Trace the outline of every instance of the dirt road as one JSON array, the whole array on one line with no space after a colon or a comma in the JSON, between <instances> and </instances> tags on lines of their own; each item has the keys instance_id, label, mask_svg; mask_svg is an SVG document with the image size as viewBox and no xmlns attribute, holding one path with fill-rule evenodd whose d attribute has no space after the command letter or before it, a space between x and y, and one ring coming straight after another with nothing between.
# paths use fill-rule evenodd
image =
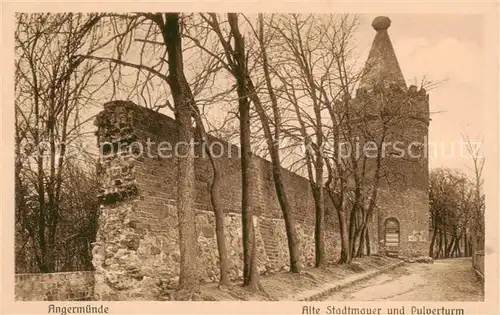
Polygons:
<instances>
[{"instance_id":1,"label":"dirt road","mask_svg":"<svg viewBox=\"0 0 500 315\"><path fill-rule=\"evenodd\" d=\"M343 301L347 300L364 301L374 301L378 300L397 301L483 301L484 295L481 282L477 279L472 269L470 259L465 258L455 259L437 260L432 264L406 264L376 277L334 293L325 299L325 301Z\"/></svg>"}]
</instances>

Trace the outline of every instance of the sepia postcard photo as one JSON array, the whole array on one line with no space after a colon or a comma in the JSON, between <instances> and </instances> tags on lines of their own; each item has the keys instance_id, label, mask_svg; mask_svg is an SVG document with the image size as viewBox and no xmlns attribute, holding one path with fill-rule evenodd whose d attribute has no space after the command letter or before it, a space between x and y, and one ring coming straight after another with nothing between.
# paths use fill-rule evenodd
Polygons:
<instances>
[{"instance_id":1,"label":"sepia postcard photo","mask_svg":"<svg viewBox=\"0 0 500 315\"><path fill-rule=\"evenodd\" d=\"M2 6L2 176L3 314L400 314L429 315L498 314L498 42L498 2L377 3L333 2L195 2L190 5L170 2L141 3L52 3L4 2Z\"/></svg>"}]
</instances>

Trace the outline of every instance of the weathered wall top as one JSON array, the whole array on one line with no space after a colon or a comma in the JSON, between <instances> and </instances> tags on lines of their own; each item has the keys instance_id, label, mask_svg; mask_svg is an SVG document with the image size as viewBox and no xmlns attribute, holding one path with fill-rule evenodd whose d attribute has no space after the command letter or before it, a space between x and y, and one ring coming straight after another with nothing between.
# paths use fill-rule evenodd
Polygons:
<instances>
[{"instance_id":1,"label":"weathered wall top","mask_svg":"<svg viewBox=\"0 0 500 315\"><path fill-rule=\"evenodd\" d=\"M138 106L128 101L112 101L104 105L104 110L97 117L95 123L98 127L97 135L99 143L103 149L104 158L100 160L102 165L106 164L106 157L110 154L110 150L117 150L119 143L128 149L127 145L140 144L145 147L149 144L151 157L146 154L136 155L134 159L142 163L155 164L157 169L162 169L156 175L161 173L164 178L165 192L172 199L176 199L176 187L175 183L176 171L176 163L174 157L159 157L157 145L162 142L169 142L173 148L177 142L176 120L150 109ZM241 209L241 171L239 147L221 139L211 137L211 142L215 143L212 151L218 156L217 161L221 168L223 180L221 197L225 212L239 213ZM311 193L308 179L284 169L283 175L294 213L298 221L314 222L314 201ZM272 166L269 161L254 155L255 171L258 175L259 194L262 201L254 211L256 215L278 218L282 216L275 190L272 174ZM212 172L211 165L198 140L195 139L195 174L197 185L196 204L205 209L209 209L209 186L211 182ZM115 197L122 198L118 195L110 199L104 196L118 190L114 181L109 181L103 185L102 200L113 201ZM132 182L118 182L122 188L130 183L138 187L136 183L144 176L149 176L139 172L136 166ZM129 187L127 193L134 194L134 187ZM138 154L136 147L129 150ZM334 214L333 209L329 208L330 212ZM105 142L110 143L103 147Z\"/></svg>"}]
</instances>

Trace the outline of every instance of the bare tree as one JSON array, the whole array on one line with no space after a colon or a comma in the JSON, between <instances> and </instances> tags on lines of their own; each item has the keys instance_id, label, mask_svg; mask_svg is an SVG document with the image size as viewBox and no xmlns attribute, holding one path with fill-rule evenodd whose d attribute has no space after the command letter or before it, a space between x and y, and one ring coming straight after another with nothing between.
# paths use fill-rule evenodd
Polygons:
<instances>
[{"instance_id":1,"label":"bare tree","mask_svg":"<svg viewBox=\"0 0 500 315\"><path fill-rule=\"evenodd\" d=\"M271 101L271 106L274 118L273 123L275 127L274 135L271 129L271 124L266 114L264 106L250 77L248 76L247 83L251 91L251 98L254 104L262 125L268 150L271 158L274 182L276 191L285 222L290 261L290 271L296 273L300 273L299 249L298 240L296 234L295 221L293 217L292 207L289 201L283 179L280 152L280 140L281 118L280 111L276 94L272 81L269 62L266 47L267 45L264 34L264 21L263 14L259 14L259 28L257 36L259 45L261 61L268 95Z\"/></svg>"},{"instance_id":2,"label":"bare tree","mask_svg":"<svg viewBox=\"0 0 500 315\"><path fill-rule=\"evenodd\" d=\"M298 122L285 126L286 134L308 148L303 157L314 195L316 207L316 242L317 254L316 265L321 265L321 237L323 213L321 187L325 188L337 213L341 242L341 253L339 262L343 263L370 253L370 238L368 226L377 207L378 196L382 182L389 187L395 183L388 183L398 177L404 178L395 165L398 152L388 152L383 146L389 139L412 141L413 135L404 124L419 123L422 114L419 108L413 108L409 105L426 90L406 90L393 85L381 84L374 86L368 97L353 97L358 83L363 73L370 70L368 63L363 70L356 66L356 57L353 53L353 37L357 24L357 17L346 15L333 16L297 15L287 15L268 22L278 33L273 70L282 83L280 87L282 99L291 105ZM399 161L406 163L421 163L402 156ZM369 148L367 153L356 154L354 148ZM324 165L328 174L323 184Z\"/></svg>"},{"instance_id":3,"label":"bare tree","mask_svg":"<svg viewBox=\"0 0 500 315\"><path fill-rule=\"evenodd\" d=\"M431 241L429 255L434 258L444 258L466 256L469 254L467 250L467 241L464 242L463 248L460 243L462 239L467 240L469 237L468 232L471 221L473 220L476 196L474 183L460 172L447 169L437 169L432 172L430 178L430 190L429 194L430 208L433 230L433 235Z\"/></svg>"},{"instance_id":4,"label":"bare tree","mask_svg":"<svg viewBox=\"0 0 500 315\"><path fill-rule=\"evenodd\" d=\"M243 285L251 290L256 290L260 288L257 264L256 243L253 222L253 209L255 205L251 196L256 175L251 146L251 120L250 101L254 92L248 83L249 77L248 54L249 50L245 47L246 43L240 31L237 14L228 13L226 23L220 22L216 14L200 14L200 16L214 35L222 51L210 49L194 36L189 37L200 49L218 59L223 67L236 81L235 87L238 97L238 112L241 155L242 189L242 216L243 238ZM228 25L226 37L224 25Z\"/></svg>"},{"instance_id":5,"label":"bare tree","mask_svg":"<svg viewBox=\"0 0 500 315\"><path fill-rule=\"evenodd\" d=\"M280 153L280 135L281 121L280 110L275 90L272 81L266 48L267 43L264 32L264 25L263 16L259 14L259 26L257 31L249 21L248 27L252 29L253 34L257 40L258 46L258 50L257 65L261 65L263 73L265 85L264 94L269 97L274 120L270 120L266 112L266 107L260 95L258 87L254 82L255 73L252 74L247 62L244 74L244 82L248 91L248 95L255 107L262 129L267 149L271 160L273 177L276 192L285 223L290 263L290 271L296 273L300 272L299 249L294 217L293 216L292 208L287 195L282 172ZM274 124L274 134L271 128ZM252 51L248 47L247 52ZM248 22L249 20L245 17Z\"/></svg>"},{"instance_id":6,"label":"bare tree","mask_svg":"<svg viewBox=\"0 0 500 315\"><path fill-rule=\"evenodd\" d=\"M291 105L291 111L296 118L283 126L285 134L297 144L305 147L303 159L295 162L305 166L313 195L316 212L315 237L316 259L315 264L318 268L324 264L324 189L335 183L332 181L342 177L340 173L334 174L333 169L341 170L341 164L332 165L332 160L325 157L324 146L332 142L339 143L341 138L341 127L344 123L342 113L331 103L350 90L357 79L354 69L346 68L346 64L354 60L351 54L352 38L357 22L357 17L348 15L328 16L291 14L287 15L272 16L266 23L278 34L272 46L274 60L272 71L281 84L279 88L281 100ZM346 258L347 240L344 234L343 206L337 202L336 207L339 219L342 244L341 256ZM327 172L325 177L325 165Z\"/></svg>"},{"instance_id":7,"label":"bare tree","mask_svg":"<svg viewBox=\"0 0 500 315\"><path fill-rule=\"evenodd\" d=\"M184 158L177 158L177 210L179 225L179 242L181 255L180 264L180 276L178 289L189 293L198 291L198 273L196 267L197 255L196 238L194 200L195 188L194 165L194 155L188 146L182 146L184 152L180 152ZM193 94L185 76L182 50L182 46L178 13L168 13L163 14L148 15L155 24L160 28L167 51L169 73L167 79L174 100L175 114L177 125L178 141L182 143L191 143L193 136L192 124L193 108L195 106Z\"/></svg>"},{"instance_id":8,"label":"bare tree","mask_svg":"<svg viewBox=\"0 0 500 315\"><path fill-rule=\"evenodd\" d=\"M85 134L84 125L93 117L84 117L81 111L95 105L99 90L107 82L96 79L101 69L96 63L79 58L79 54L91 51L97 48L102 35L100 14L16 14L17 26L15 33L16 71L15 101L16 113L16 218L20 234L29 239L38 268L42 272L54 272L64 267L59 264L58 249L65 244L61 241L60 224L68 218L65 209L67 184L70 178L68 172L85 158L81 147ZM79 155L71 155L77 148Z\"/></svg>"},{"instance_id":9,"label":"bare tree","mask_svg":"<svg viewBox=\"0 0 500 315\"><path fill-rule=\"evenodd\" d=\"M253 290L259 289L259 274L257 268L257 257L255 231L253 224L253 213L252 209L254 206L250 199L251 185L255 178L252 171L255 166L252 160L252 153L250 147L250 111L249 90L246 82L246 78L248 74L247 61L245 50L245 42L239 30L238 21L238 15L234 13L228 13L228 20L234 41L234 52L227 44L219 34L220 41L223 45L228 63L231 64L236 81L239 100L240 130L241 159L242 179L242 213L243 239L244 261L244 281L243 285ZM212 23L216 23L216 15L211 15ZM234 59L229 57L232 51ZM217 30L220 28L216 27L213 29ZM220 30L216 33L220 34Z\"/></svg>"},{"instance_id":10,"label":"bare tree","mask_svg":"<svg viewBox=\"0 0 500 315\"><path fill-rule=\"evenodd\" d=\"M483 141L474 144L467 135L464 137L467 141L467 149L472 160L472 165L474 189L474 199L473 212L470 225L472 246L473 264L475 264L476 257L475 256L475 252L479 250L484 250L485 244L485 197L483 189L484 181L483 172L485 160L481 153L481 146Z\"/></svg>"},{"instance_id":11,"label":"bare tree","mask_svg":"<svg viewBox=\"0 0 500 315\"><path fill-rule=\"evenodd\" d=\"M202 139L213 170L213 176L210 188L210 199L215 216L217 241L220 261L220 284L229 285L227 251L225 247L223 214L219 199L220 183L220 168L210 152L210 138L205 126L208 122L205 118L203 112L205 105L224 98L229 92L223 91L208 97L203 89L210 89L213 85L214 76L220 67L217 60L206 54L193 55L192 46L181 43L181 39L186 33L181 33L194 28L190 15L174 16L164 13L139 13L130 15L108 16L116 24L123 26L114 32L118 39L113 49L115 56L111 57L92 55L84 57L110 63L119 67L129 67L137 70L135 83L129 90L139 94L137 99L147 101L144 105L160 111L164 106L174 112L178 125L179 141L187 141L193 137L191 120L193 117L197 127L197 131ZM195 226L193 202L194 184L193 169L193 161L191 157L178 162L179 191L178 189L178 203L181 252L185 253L181 263L181 273L179 289L196 292L196 271L196 243L193 239L195 232ZM168 84L175 106L170 105L168 92L161 92L153 103L154 93L146 88L145 84L159 79L162 84ZM137 63L128 61L123 57L133 43L140 43L139 51L140 57ZM187 57L202 59L195 64L202 67L194 67L183 59L187 52ZM133 33L137 34L135 38L131 38ZM122 79L120 71L117 78ZM202 39L203 34L196 34ZM113 69L112 75L118 72ZM172 27L178 31L173 32ZM200 109L198 101L202 104Z\"/></svg>"}]
</instances>

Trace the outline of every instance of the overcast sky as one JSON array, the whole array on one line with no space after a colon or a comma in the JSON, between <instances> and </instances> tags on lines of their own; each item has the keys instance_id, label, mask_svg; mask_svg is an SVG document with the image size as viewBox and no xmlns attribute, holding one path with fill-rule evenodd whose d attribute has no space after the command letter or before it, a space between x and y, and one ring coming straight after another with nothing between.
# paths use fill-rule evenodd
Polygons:
<instances>
[{"instance_id":1,"label":"overcast sky","mask_svg":"<svg viewBox=\"0 0 500 315\"><path fill-rule=\"evenodd\" d=\"M406 15L388 15L392 22L388 30L402 71L408 85L414 84L419 85L424 75L431 81L438 81L447 80L436 88L430 91L430 109L433 114L430 129L429 141L444 147L444 153L437 156L430 156L430 167L448 167L466 170L466 165L470 165L470 159L461 156L460 149L462 135L466 133L471 139L476 140L480 139L484 133L482 121L481 101L482 73L482 20L480 15L440 15L436 14ZM375 32L371 25L372 20L377 15L363 15L358 34L358 47L362 61L366 60ZM455 156L451 158L452 146L455 147Z\"/></svg>"}]
</instances>

